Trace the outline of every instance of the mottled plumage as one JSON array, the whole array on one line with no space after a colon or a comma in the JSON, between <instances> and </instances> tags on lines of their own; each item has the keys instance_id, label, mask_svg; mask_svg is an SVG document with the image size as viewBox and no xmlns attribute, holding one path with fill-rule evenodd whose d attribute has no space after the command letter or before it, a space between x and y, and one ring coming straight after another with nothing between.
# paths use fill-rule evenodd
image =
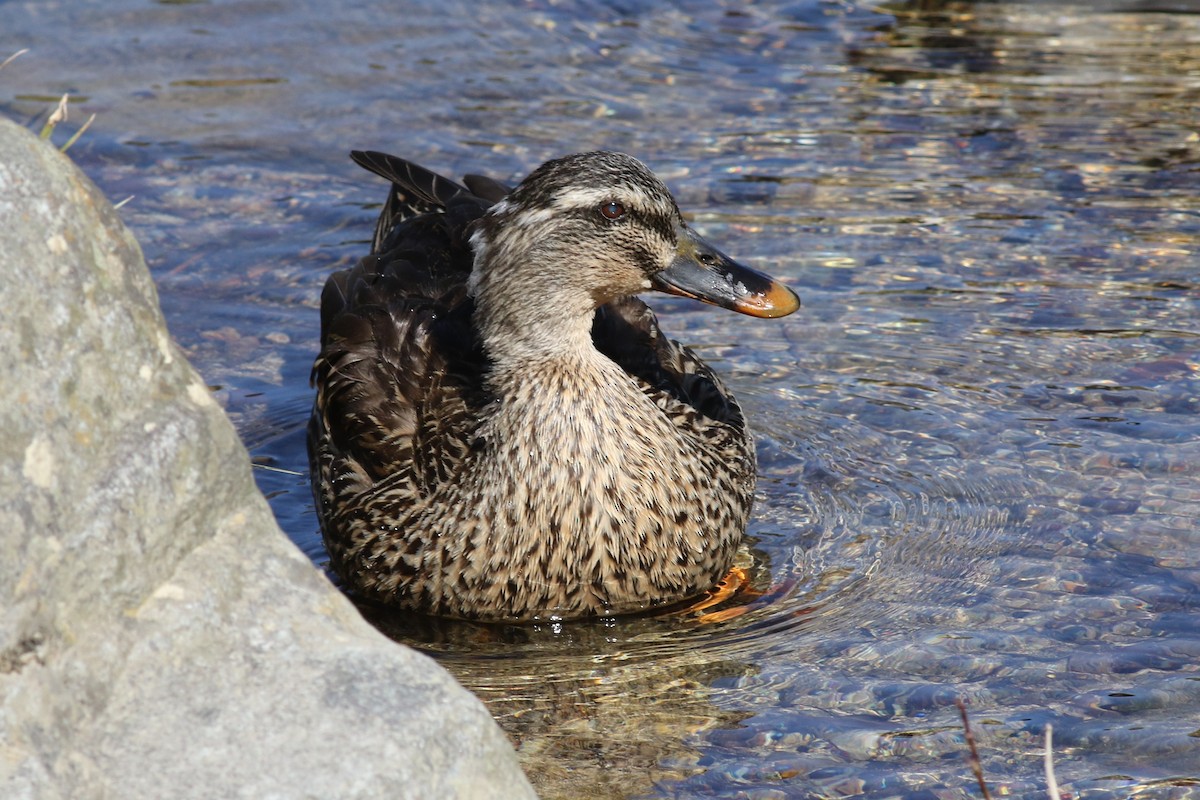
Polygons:
<instances>
[{"instance_id":1,"label":"mottled plumage","mask_svg":"<svg viewBox=\"0 0 1200 800\"><path fill-rule=\"evenodd\" d=\"M687 227L667 189L638 161L617 153L587 153L546 163L513 190L487 178L468 176L462 186L393 156L355 152L354 160L393 183L378 223L371 256L329 278L322 297L322 349L312 372L317 395L308 435L316 507L333 566L353 591L371 600L443 616L497 621L625 614L705 592L729 570L750 510L755 479L754 448L740 409L713 372L688 349L662 336L652 311L632 294L653 288L706 300L759 316L780 316L799 306L791 291L721 255Z\"/></svg>"}]
</instances>

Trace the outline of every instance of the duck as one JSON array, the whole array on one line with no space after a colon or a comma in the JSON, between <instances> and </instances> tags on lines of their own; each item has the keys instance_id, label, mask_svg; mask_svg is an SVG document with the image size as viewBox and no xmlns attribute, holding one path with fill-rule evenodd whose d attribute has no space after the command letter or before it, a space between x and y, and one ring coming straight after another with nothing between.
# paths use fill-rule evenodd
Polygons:
<instances>
[{"instance_id":1,"label":"duck","mask_svg":"<svg viewBox=\"0 0 1200 800\"><path fill-rule=\"evenodd\" d=\"M543 163L514 187L477 174L456 182L399 157L373 151L352 151L353 161L391 183L367 257L327 278L320 301L320 350L311 373L316 395L306 437L316 512L332 569L352 596L368 604L439 617L503 623L599 618L650 611L700 596L720 581L732 566L751 511L756 481L756 448L741 408L717 374L690 349L662 334L655 313L636 295L651 290L690 298L763 319L796 312L801 301L789 287L724 255L688 225L670 191L641 160L605 150L569 155Z\"/></svg>"}]
</instances>

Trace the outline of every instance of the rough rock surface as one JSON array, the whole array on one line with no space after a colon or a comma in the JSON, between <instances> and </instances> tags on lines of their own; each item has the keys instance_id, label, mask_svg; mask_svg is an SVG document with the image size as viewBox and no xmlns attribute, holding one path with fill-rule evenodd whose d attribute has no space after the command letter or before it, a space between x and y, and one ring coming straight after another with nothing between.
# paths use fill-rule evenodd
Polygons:
<instances>
[{"instance_id":1,"label":"rough rock surface","mask_svg":"<svg viewBox=\"0 0 1200 800\"><path fill-rule=\"evenodd\" d=\"M510 747L481 704L429 659L380 637L282 535L251 478L248 458L230 423L171 341L137 245L107 201L68 159L9 121L0 119L0 369L0 740L0 796L7 798L517 798L534 796Z\"/></svg>"}]
</instances>

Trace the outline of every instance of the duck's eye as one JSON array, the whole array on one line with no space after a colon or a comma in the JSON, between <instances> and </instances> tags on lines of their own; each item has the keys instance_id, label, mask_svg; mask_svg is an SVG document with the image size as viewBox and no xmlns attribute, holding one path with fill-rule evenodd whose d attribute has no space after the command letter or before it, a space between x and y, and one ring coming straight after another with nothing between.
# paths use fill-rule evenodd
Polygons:
<instances>
[{"instance_id":1,"label":"duck's eye","mask_svg":"<svg viewBox=\"0 0 1200 800\"><path fill-rule=\"evenodd\" d=\"M608 220L615 220L619 219L625 215L626 211L625 207L620 203L614 200L606 202L599 207L600 214Z\"/></svg>"}]
</instances>

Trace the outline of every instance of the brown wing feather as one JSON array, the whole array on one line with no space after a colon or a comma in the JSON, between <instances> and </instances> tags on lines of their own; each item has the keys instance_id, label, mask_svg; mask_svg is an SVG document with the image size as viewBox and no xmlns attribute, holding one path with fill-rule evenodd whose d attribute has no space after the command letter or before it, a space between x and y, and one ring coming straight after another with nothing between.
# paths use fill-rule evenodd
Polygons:
<instances>
[{"instance_id":1,"label":"brown wing feather","mask_svg":"<svg viewBox=\"0 0 1200 800\"><path fill-rule=\"evenodd\" d=\"M313 481L327 513L333 513L344 504L336 501L376 488L380 482L410 482L412 492L420 495L448 473L448 466L468 445L482 392L483 357L471 324L471 304L465 289L471 266L469 228L490 204L455 183L405 161L377 153L355 153L356 161L393 181L388 206L382 211L376 251L350 269L331 274L321 297L322 348L311 375L318 392L308 435Z\"/></svg>"},{"instance_id":2,"label":"brown wing feather","mask_svg":"<svg viewBox=\"0 0 1200 800\"><path fill-rule=\"evenodd\" d=\"M593 339L598 349L642 382L646 391L663 405L668 398L692 408L709 419L728 425L741 432L745 432L745 421L739 406L714 371L689 348L663 335L653 311L635 296L612 301L598 310L593 326Z\"/></svg>"}]
</instances>

